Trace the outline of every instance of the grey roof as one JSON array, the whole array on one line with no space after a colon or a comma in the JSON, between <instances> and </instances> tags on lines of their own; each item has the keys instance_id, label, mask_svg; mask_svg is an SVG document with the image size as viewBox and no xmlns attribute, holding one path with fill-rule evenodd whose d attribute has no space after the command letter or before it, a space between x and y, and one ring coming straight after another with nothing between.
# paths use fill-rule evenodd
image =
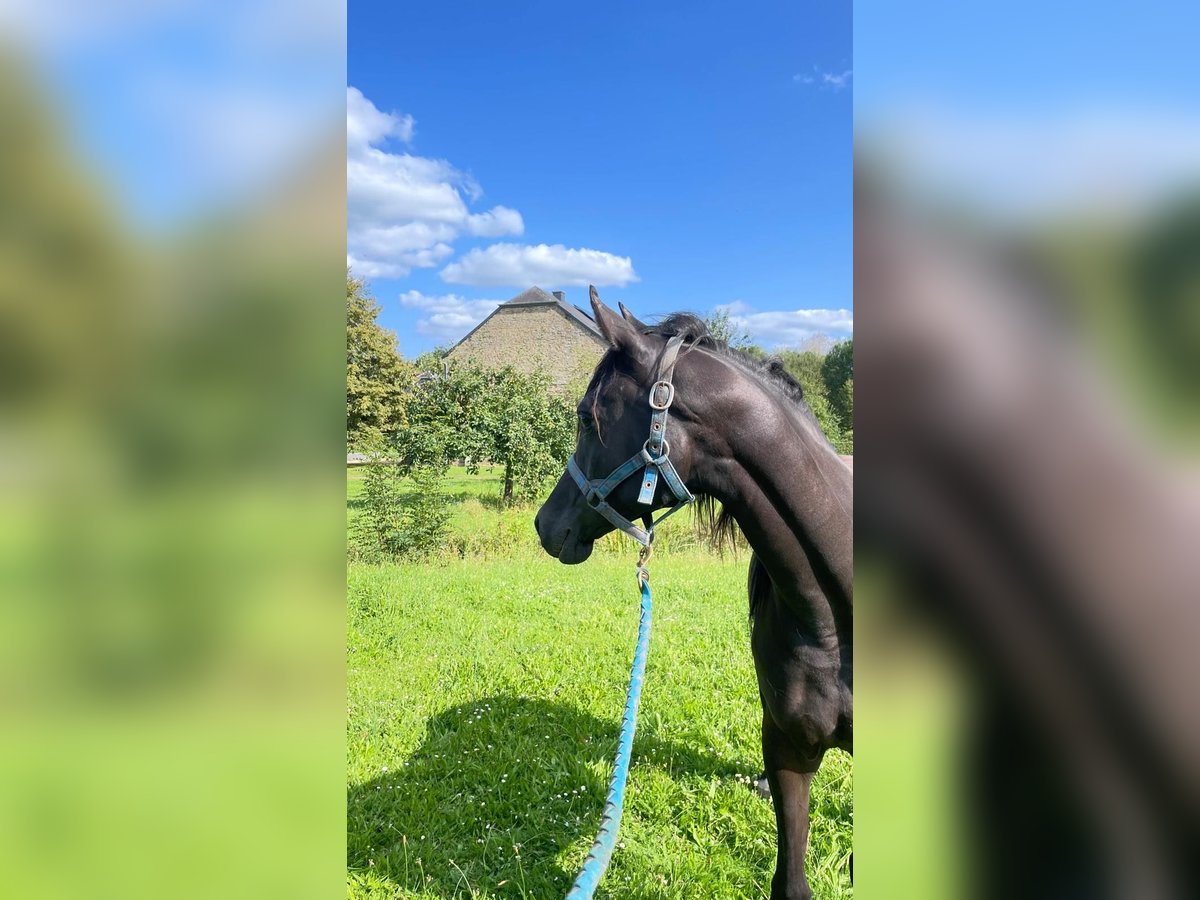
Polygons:
<instances>
[{"instance_id":1,"label":"grey roof","mask_svg":"<svg viewBox=\"0 0 1200 900\"><path fill-rule=\"evenodd\" d=\"M557 299L550 293L535 285L501 304L506 306L548 304L557 302Z\"/></svg>"},{"instance_id":2,"label":"grey roof","mask_svg":"<svg viewBox=\"0 0 1200 900\"><path fill-rule=\"evenodd\" d=\"M535 285L507 301L502 306L554 305L570 317L582 325L598 337L602 337L601 332L591 316L578 307L559 299L552 294Z\"/></svg>"},{"instance_id":3,"label":"grey roof","mask_svg":"<svg viewBox=\"0 0 1200 900\"><path fill-rule=\"evenodd\" d=\"M604 340L603 336L592 317L578 307L559 299L552 294L535 285L527 289L499 306L446 352L448 353L465 341L489 320L493 316L503 308L516 306L553 306L580 325L600 340Z\"/></svg>"}]
</instances>

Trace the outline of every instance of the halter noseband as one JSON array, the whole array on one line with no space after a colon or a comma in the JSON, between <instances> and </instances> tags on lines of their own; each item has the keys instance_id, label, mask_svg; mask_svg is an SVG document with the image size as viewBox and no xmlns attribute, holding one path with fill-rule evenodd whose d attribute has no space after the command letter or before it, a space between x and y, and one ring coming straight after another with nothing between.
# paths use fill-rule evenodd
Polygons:
<instances>
[{"instance_id":1,"label":"halter noseband","mask_svg":"<svg viewBox=\"0 0 1200 900\"><path fill-rule=\"evenodd\" d=\"M648 398L652 413L650 433L641 450L603 479L588 479L579 466L573 454L568 461L567 470L585 496L589 506L603 516L617 528L647 548L651 544L655 527L665 519L695 499L685 486L669 458L670 445L665 436L668 412L674 398L673 371L683 340L680 335L670 337L660 360L658 377L650 389ZM644 465L638 502L645 505L652 505L660 472L677 502L658 519L652 521L650 512L643 517L644 529L635 525L607 503L607 496Z\"/></svg>"}]
</instances>

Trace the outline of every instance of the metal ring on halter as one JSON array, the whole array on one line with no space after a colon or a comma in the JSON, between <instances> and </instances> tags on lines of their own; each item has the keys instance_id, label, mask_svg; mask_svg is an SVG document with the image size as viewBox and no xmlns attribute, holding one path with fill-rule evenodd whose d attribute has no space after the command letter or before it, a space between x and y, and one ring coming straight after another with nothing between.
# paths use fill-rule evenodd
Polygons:
<instances>
[{"instance_id":1,"label":"metal ring on halter","mask_svg":"<svg viewBox=\"0 0 1200 900\"><path fill-rule=\"evenodd\" d=\"M662 411L668 409L672 404L674 396L674 386L672 382L663 380L658 380L651 388L649 392L649 404L651 408L657 411ZM656 393L661 386L667 388L667 396L665 401L660 405L655 402Z\"/></svg>"},{"instance_id":2,"label":"metal ring on halter","mask_svg":"<svg viewBox=\"0 0 1200 900\"><path fill-rule=\"evenodd\" d=\"M670 450L669 440L662 438L662 452L660 456L656 457L652 456L648 446L651 438L647 438L643 445L642 452L643 459L650 465L660 466L668 459Z\"/></svg>"}]
</instances>

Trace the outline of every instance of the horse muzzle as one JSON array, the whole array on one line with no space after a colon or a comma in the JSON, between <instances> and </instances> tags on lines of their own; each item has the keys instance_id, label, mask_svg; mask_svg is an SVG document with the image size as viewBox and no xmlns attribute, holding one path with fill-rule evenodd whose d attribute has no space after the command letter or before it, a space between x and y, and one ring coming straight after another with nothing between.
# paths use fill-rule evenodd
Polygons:
<instances>
[{"instance_id":1,"label":"horse muzzle","mask_svg":"<svg viewBox=\"0 0 1200 900\"><path fill-rule=\"evenodd\" d=\"M594 546L594 539L581 540L578 523L565 527L559 522L554 521L557 517L549 515L545 504L535 517L534 524L541 545L548 554L567 564L578 564L589 558Z\"/></svg>"}]
</instances>

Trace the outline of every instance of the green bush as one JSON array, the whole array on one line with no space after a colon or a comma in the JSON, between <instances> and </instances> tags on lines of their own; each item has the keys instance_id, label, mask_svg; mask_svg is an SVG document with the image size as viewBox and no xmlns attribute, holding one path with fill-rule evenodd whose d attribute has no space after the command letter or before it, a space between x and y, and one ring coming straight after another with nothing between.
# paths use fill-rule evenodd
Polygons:
<instances>
[{"instance_id":1,"label":"green bush","mask_svg":"<svg viewBox=\"0 0 1200 900\"><path fill-rule=\"evenodd\" d=\"M406 467L399 466L393 456L395 450L384 441L375 438L367 452L368 460L360 497L362 511L352 524L352 552L362 561L377 562L426 557L439 551L446 541L451 511L444 488L446 466L440 461L422 462Z\"/></svg>"}]
</instances>

